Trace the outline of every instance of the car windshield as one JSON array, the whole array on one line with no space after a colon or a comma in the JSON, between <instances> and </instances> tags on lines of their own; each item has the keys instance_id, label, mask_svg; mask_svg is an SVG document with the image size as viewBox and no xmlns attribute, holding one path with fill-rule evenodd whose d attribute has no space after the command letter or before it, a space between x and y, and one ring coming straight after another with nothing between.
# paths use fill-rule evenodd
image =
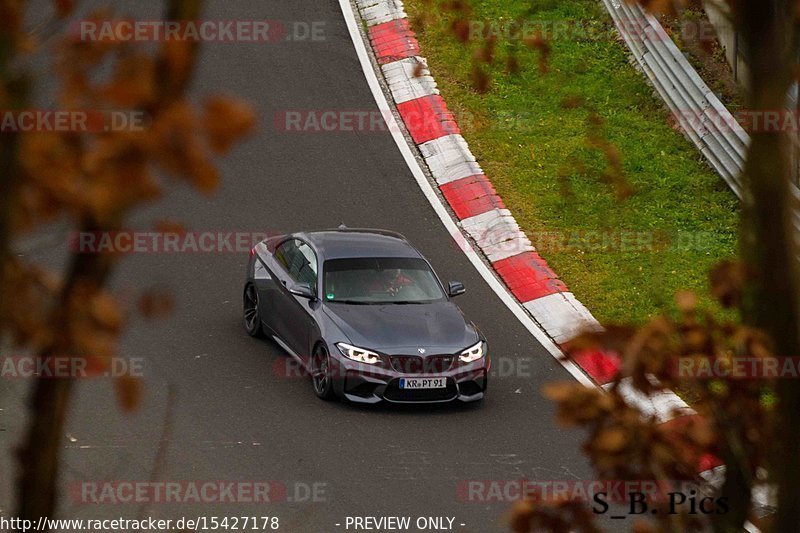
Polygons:
<instances>
[{"instance_id":1,"label":"car windshield","mask_svg":"<svg viewBox=\"0 0 800 533\"><path fill-rule=\"evenodd\" d=\"M445 295L437 279L427 263L419 258L354 258L329 260L324 263L324 292L326 301L336 303L363 304L403 304L426 303L444 300Z\"/></svg>"}]
</instances>

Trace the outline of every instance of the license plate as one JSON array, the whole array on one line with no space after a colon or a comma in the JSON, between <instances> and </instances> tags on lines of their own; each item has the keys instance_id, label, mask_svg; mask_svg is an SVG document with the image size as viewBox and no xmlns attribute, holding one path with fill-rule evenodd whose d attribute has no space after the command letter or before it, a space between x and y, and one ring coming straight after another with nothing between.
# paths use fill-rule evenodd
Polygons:
<instances>
[{"instance_id":1,"label":"license plate","mask_svg":"<svg viewBox=\"0 0 800 533\"><path fill-rule=\"evenodd\" d=\"M446 378L401 378L399 383L400 389L435 389L446 388Z\"/></svg>"}]
</instances>

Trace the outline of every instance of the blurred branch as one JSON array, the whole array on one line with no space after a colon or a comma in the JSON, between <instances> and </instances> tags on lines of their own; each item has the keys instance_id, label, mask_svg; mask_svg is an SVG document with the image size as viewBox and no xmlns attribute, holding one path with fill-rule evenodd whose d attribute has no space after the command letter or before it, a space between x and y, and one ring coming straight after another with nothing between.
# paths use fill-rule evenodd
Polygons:
<instances>
[{"instance_id":1,"label":"blurred branch","mask_svg":"<svg viewBox=\"0 0 800 533\"><path fill-rule=\"evenodd\" d=\"M23 75L14 72L14 61L18 45L22 15L25 6L23 2L10 2L0 7L0 59L0 109L17 110L25 107L29 86L27 78ZM5 278L5 268L11 242L11 207L15 199L19 177L18 159L19 137L18 132L4 132L0 138L0 286ZM0 335L4 330L5 304L4 306L5 291L0 290Z\"/></svg>"},{"instance_id":2,"label":"blurred branch","mask_svg":"<svg viewBox=\"0 0 800 533\"><path fill-rule=\"evenodd\" d=\"M157 65L157 77L161 95L160 101L162 105L167 105L184 94L190 83L199 46L199 42L191 41L167 41L162 49ZM166 12L166 20L195 20L199 18L202 7L202 0L170 0ZM171 54L183 52L188 56L182 68L174 68L174 64L171 60Z\"/></svg>"},{"instance_id":3,"label":"blurred branch","mask_svg":"<svg viewBox=\"0 0 800 533\"><path fill-rule=\"evenodd\" d=\"M156 482L166 466L169 445L172 437L174 426L174 417L176 409L178 396L176 386L171 383L167 383L167 397L166 406L163 424L156 455L154 458L149 480L152 483ZM140 509L138 515L138 520L145 520L147 516L149 508L148 504L143 504Z\"/></svg>"},{"instance_id":4,"label":"blurred branch","mask_svg":"<svg viewBox=\"0 0 800 533\"><path fill-rule=\"evenodd\" d=\"M40 517L53 515L57 507L57 493L56 488L66 416L73 384L71 379L50 379L38 378L36 383L31 405L31 420L29 430L20 452L19 518L35 521ZM105 284L113 266L113 256L109 254L88 254L74 253L70 258L65 281L53 309L49 327L59 333L38 354L43 357L74 352L75 341L71 333L69 310L75 300L85 297L87 289L91 295L100 290ZM163 44L158 64L158 83L159 93L149 111L153 117L184 95L189 83L198 47L196 42L189 44L180 63L184 68L176 69L170 59L170 52L183 43L168 41ZM120 228L124 214L120 212L119 216L103 220L84 213L79 222L78 232L116 231ZM170 0L165 15L169 20L198 18L201 6L200 0Z\"/></svg>"}]
</instances>

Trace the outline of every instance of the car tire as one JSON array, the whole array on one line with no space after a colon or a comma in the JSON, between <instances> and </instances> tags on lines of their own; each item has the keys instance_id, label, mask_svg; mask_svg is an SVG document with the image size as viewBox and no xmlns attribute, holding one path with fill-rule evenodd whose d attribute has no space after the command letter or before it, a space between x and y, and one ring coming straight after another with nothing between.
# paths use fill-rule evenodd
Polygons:
<instances>
[{"instance_id":1,"label":"car tire","mask_svg":"<svg viewBox=\"0 0 800 533\"><path fill-rule=\"evenodd\" d=\"M312 384L315 394L320 398L327 401L335 399L335 394L333 388L333 380L331 372L330 356L327 349L324 344L317 344L312 355L311 362L311 372Z\"/></svg>"},{"instance_id":2,"label":"car tire","mask_svg":"<svg viewBox=\"0 0 800 533\"><path fill-rule=\"evenodd\" d=\"M263 328L258 303L258 292L253 284L249 283L245 287L243 294L243 321L246 332L252 337L264 337Z\"/></svg>"}]
</instances>

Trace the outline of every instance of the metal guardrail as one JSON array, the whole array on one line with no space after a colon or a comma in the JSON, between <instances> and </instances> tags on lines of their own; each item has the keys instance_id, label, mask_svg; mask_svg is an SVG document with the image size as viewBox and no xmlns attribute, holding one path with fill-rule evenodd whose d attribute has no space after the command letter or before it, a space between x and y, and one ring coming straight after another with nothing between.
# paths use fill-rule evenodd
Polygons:
<instances>
[{"instance_id":1,"label":"metal guardrail","mask_svg":"<svg viewBox=\"0 0 800 533\"><path fill-rule=\"evenodd\" d=\"M726 182L737 196L741 198L741 177L750 137L700 77L657 20L645 12L638 4L632 5L623 0L602 0L636 61L668 106L685 134Z\"/></svg>"}]
</instances>

